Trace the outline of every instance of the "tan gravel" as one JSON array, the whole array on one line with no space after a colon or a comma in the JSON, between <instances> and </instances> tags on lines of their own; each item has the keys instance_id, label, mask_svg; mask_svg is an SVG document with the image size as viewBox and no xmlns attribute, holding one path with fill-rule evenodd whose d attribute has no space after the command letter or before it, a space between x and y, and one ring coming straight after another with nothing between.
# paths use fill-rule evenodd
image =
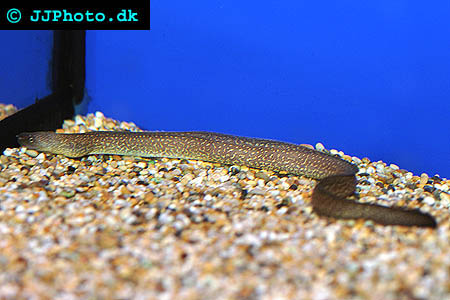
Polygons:
<instances>
[{"instance_id":1,"label":"tan gravel","mask_svg":"<svg viewBox=\"0 0 450 300\"><path fill-rule=\"evenodd\" d=\"M173 159L151 159L102 155L73 159L21 149L6 149L0 157L0 299L34 299L450 299L450 228L449 219L450 211L449 180L425 174L415 175L397 166L348 156L337 150L330 151L356 163L360 167L358 191L363 201L420 208L435 216L439 224L437 230L396 226L386 227L367 221L346 221L321 218L310 211L311 192L317 182L303 177L285 175L238 166L225 166L197 161ZM78 116L72 121L66 121L61 132L84 132L90 130L139 130L134 124L112 120L98 112L85 117Z\"/></svg>"}]
</instances>

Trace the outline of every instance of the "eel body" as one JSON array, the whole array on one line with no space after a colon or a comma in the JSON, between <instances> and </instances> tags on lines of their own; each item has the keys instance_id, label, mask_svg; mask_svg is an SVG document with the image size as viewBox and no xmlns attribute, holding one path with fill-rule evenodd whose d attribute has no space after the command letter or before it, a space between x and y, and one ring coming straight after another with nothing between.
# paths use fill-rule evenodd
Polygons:
<instances>
[{"instance_id":1,"label":"eel body","mask_svg":"<svg viewBox=\"0 0 450 300\"><path fill-rule=\"evenodd\" d=\"M234 165L244 165L249 167L306 176L315 179L320 180L313 191L312 200L313 209L318 215L343 219L370 219L379 224L430 227L436 227L436 222L433 217L416 209L407 209L399 207L388 207L374 204L362 203L346 198L354 193L356 185L356 179L355 174L359 171L356 166L340 158L299 145L264 139L249 138L208 132L123 132L98 131L78 134L59 134L52 132L43 132L23 133L18 136L18 141L21 146L39 151L60 154L70 157L79 157L96 154L109 154L148 157L161 157L191 159Z\"/></svg>"}]
</instances>

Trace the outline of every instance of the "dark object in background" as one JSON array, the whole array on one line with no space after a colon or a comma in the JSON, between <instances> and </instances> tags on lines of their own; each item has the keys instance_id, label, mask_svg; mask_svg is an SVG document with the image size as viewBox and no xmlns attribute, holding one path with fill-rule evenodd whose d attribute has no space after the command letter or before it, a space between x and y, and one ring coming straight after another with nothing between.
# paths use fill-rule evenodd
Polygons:
<instances>
[{"instance_id":1,"label":"dark object in background","mask_svg":"<svg viewBox=\"0 0 450 300\"><path fill-rule=\"evenodd\" d=\"M16 135L23 132L46 130L53 131L60 127L65 119L71 119L74 115L74 106L82 101L84 93L85 77L85 31L55 31L53 34L53 43L51 84L52 92L51 94L41 99L37 99L35 103L0 121L0 150L2 153L6 147L18 147Z\"/></svg>"}]
</instances>

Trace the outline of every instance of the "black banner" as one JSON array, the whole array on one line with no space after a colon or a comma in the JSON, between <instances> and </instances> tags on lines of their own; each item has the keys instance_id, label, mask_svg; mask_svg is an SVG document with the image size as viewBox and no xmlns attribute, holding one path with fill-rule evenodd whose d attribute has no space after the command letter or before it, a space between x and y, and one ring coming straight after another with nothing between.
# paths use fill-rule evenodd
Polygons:
<instances>
[{"instance_id":1,"label":"black banner","mask_svg":"<svg viewBox=\"0 0 450 300\"><path fill-rule=\"evenodd\" d=\"M25 7L18 3L9 7L1 3L0 12L0 29L23 29L70 30L109 29L137 29L146 30L150 29L150 1L142 4L138 7L130 3L130 5L125 4L119 7L101 7L84 7L74 8L74 5L68 3L67 7L47 7L38 3L29 5L31 7Z\"/></svg>"}]
</instances>

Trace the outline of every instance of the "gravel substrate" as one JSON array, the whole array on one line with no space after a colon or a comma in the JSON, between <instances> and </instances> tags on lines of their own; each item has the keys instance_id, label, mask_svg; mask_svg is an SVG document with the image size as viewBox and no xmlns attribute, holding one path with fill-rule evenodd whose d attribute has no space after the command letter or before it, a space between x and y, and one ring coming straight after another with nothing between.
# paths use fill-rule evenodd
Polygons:
<instances>
[{"instance_id":1,"label":"gravel substrate","mask_svg":"<svg viewBox=\"0 0 450 300\"><path fill-rule=\"evenodd\" d=\"M0 299L34 299L450 299L450 194L450 181L437 176L415 175L396 166L348 156L334 150L330 151L360 166L358 191L363 201L420 208L436 217L439 226L436 230L395 226L387 227L360 220L343 221L318 217L311 210L311 192L317 182L303 177L285 175L238 166L226 166L190 160L168 159L152 159L101 155L74 159L17 148L5 150L0 159ZM140 130L132 123L120 122L106 118L100 112L86 116L77 116L74 121L66 121L61 132L83 132L91 130ZM327 150L319 143L316 148ZM5 106L0 106L4 115Z\"/></svg>"}]
</instances>

